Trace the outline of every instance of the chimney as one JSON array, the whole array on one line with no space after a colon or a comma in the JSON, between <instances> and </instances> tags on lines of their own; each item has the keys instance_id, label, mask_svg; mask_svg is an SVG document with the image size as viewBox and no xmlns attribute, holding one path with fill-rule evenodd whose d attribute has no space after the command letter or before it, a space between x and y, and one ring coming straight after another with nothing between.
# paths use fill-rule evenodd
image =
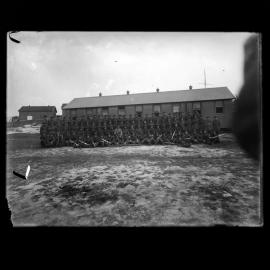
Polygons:
<instances>
[{"instance_id":1,"label":"chimney","mask_svg":"<svg viewBox=\"0 0 270 270\"><path fill-rule=\"evenodd\" d=\"M127 95L129 95L129 91L127 89Z\"/></svg>"},{"instance_id":2,"label":"chimney","mask_svg":"<svg viewBox=\"0 0 270 270\"><path fill-rule=\"evenodd\" d=\"M192 90L192 85L190 85L189 88L189 90Z\"/></svg>"},{"instance_id":3,"label":"chimney","mask_svg":"<svg viewBox=\"0 0 270 270\"><path fill-rule=\"evenodd\" d=\"M159 93L159 88L158 89L157 87L156 92Z\"/></svg>"},{"instance_id":4,"label":"chimney","mask_svg":"<svg viewBox=\"0 0 270 270\"><path fill-rule=\"evenodd\" d=\"M102 95L101 91L99 94L100 98Z\"/></svg>"}]
</instances>

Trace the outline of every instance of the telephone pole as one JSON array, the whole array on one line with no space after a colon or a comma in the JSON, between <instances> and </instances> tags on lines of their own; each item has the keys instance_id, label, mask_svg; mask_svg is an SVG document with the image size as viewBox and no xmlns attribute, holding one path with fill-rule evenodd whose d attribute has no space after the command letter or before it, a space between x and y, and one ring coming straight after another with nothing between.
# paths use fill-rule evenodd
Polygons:
<instances>
[{"instance_id":1,"label":"telephone pole","mask_svg":"<svg viewBox=\"0 0 270 270\"><path fill-rule=\"evenodd\" d=\"M204 67L204 83L198 83L200 84L204 84L205 89L207 86L207 85L211 85L213 84L208 84L206 78L206 72Z\"/></svg>"}]
</instances>

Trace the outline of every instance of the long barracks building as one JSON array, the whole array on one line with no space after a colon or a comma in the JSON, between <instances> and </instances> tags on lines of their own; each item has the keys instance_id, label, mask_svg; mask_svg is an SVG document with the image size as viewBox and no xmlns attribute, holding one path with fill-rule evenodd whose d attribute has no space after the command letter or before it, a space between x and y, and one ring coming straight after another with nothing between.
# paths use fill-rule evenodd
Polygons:
<instances>
[{"instance_id":1,"label":"long barracks building","mask_svg":"<svg viewBox=\"0 0 270 270\"><path fill-rule=\"evenodd\" d=\"M199 111L203 117L210 117L217 116L221 122L221 128L231 129L231 116L232 118L234 96L227 87L206 88L200 89L192 89L191 86L189 90L184 90L168 91L160 92L158 88L156 92L131 94L127 91L126 95L120 95L102 96L101 93L96 97L91 97L75 98L70 103L62 105L63 116L68 117L76 116L77 117L99 115L120 115L133 116L137 115L142 116L157 114L161 115L166 114L182 113L184 114L188 112L190 113L195 110Z\"/></svg>"}]
</instances>

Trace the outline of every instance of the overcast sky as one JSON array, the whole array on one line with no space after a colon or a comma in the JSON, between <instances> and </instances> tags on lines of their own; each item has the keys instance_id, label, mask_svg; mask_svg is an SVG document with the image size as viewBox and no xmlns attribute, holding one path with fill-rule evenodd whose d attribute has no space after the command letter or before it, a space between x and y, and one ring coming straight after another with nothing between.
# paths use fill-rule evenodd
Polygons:
<instances>
[{"instance_id":1,"label":"overcast sky","mask_svg":"<svg viewBox=\"0 0 270 270\"><path fill-rule=\"evenodd\" d=\"M21 106L30 105L35 106L54 105L57 109L57 114L62 114L61 107L62 103L68 103L75 97L97 96L101 91L103 95L124 94L128 90L132 93L151 92L158 88L162 91L177 90L185 90L191 85L195 88L204 88L204 67L206 72L207 87L227 86L235 96L238 93L242 84L243 76L243 44L252 33L246 33L162 32L20 32L11 35L22 43L14 43L7 37L7 80L7 116L18 115L18 110Z\"/></svg>"}]
</instances>

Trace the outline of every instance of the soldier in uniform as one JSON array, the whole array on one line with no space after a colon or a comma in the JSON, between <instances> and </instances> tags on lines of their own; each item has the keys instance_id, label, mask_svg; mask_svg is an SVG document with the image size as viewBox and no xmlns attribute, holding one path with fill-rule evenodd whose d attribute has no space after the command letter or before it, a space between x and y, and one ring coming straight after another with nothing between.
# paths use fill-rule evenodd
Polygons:
<instances>
[{"instance_id":1,"label":"soldier in uniform","mask_svg":"<svg viewBox=\"0 0 270 270\"><path fill-rule=\"evenodd\" d=\"M206 129L209 133L210 132L212 128L212 124L210 119L208 115L206 118L205 125L206 123Z\"/></svg>"},{"instance_id":2,"label":"soldier in uniform","mask_svg":"<svg viewBox=\"0 0 270 270\"><path fill-rule=\"evenodd\" d=\"M183 141L184 131L179 131L177 135L178 139L178 145L182 145L183 143Z\"/></svg>"},{"instance_id":3,"label":"soldier in uniform","mask_svg":"<svg viewBox=\"0 0 270 270\"><path fill-rule=\"evenodd\" d=\"M118 115L114 115L114 129L118 128L116 127L119 126L120 122L119 121L119 116Z\"/></svg>"},{"instance_id":4,"label":"soldier in uniform","mask_svg":"<svg viewBox=\"0 0 270 270\"><path fill-rule=\"evenodd\" d=\"M160 126L163 128L161 129L165 128L166 124L166 115L164 111L160 118Z\"/></svg>"},{"instance_id":5,"label":"soldier in uniform","mask_svg":"<svg viewBox=\"0 0 270 270\"><path fill-rule=\"evenodd\" d=\"M139 143L139 139L137 137L135 131L131 136L131 141L133 145L138 145Z\"/></svg>"},{"instance_id":6,"label":"soldier in uniform","mask_svg":"<svg viewBox=\"0 0 270 270\"><path fill-rule=\"evenodd\" d=\"M212 142L212 143L217 144L215 143L220 143L219 135L218 135L216 131L212 130L212 132L211 132L209 137Z\"/></svg>"},{"instance_id":7,"label":"soldier in uniform","mask_svg":"<svg viewBox=\"0 0 270 270\"><path fill-rule=\"evenodd\" d=\"M188 133L187 129L182 137L182 146L186 147L190 147L191 145L191 138L189 132Z\"/></svg>"},{"instance_id":8,"label":"soldier in uniform","mask_svg":"<svg viewBox=\"0 0 270 270\"><path fill-rule=\"evenodd\" d=\"M71 128L70 130L71 134L71 138L69 139L74 140L75 140L77 129L77 125L76 118L75 115L72 119L71 124Z\"/></svg>"},{"instance_id":9,"label":"soldier in uniform","mask_svg":"<svg viewBox=\"0 0 270 270\"><path fill-rule=\"evenodd\" d=\"M143 123L142 121L143 129L145 129L146 128L147 130L147 113L143 118Z\"/></svg>"},{"instance_id":10,"label":"soldier in uniform","mask_svg":"<svg viewBox=\"0 0 270 270\"><path fill-rule=\"evenodd\" d=\"M55 146L57 147L61 146L60 130L60 123L59 119L55 119L54 123L54 127L55 141Z\"/></svg>"},{"instance_id":11,"label":"soldier in uniform","mask_svg":"<svg viewBox=\"0 0 270 270\"><path fill-rule=\"evenodd\" d=\"M111 145L111 142L107 140L107 137L105 136L101 136L100 141L101 146L105 146L103 147Z\"/></svg>"},{"instance_id":12,"label":"soldier in uniform","mask_svg":"<svg viewBox=\"0 0 270 270\"><path fill-rule=\"evenodd\" d=\"M92 121L91 121L90 125L92 130L96 130L96 125L97 127L96 122L97 124L96 120L97 121L96 119L96 115L93 115Z\"/></svg>"},{"instance_id":13,"label":"soldier in uniform","mask_svg":"<svg viewBox=\"0 0 270 270\"><path fill-rule=\"evenodd\" d=\"M191 133L190 132L190 136L191 140L190 139L191 144L197 144L198 143L198 139L197 132L193 129Z\"/></svg>"},{"instance_id":14,"label":"soldier in uniform","mask_svg":"<svg viewBox=\"0 0 270 270\"><path fill-rule=\"evenodd\" d=\"M155 117L155 124L156 128L158 125L160 128L161 122L161 118L159 114Z\"/></svg>"},{"instance_id":15,"label":"soldier in uniform","mask_svg":"<svg viewBox=\"0 0 270 270\"><path fill-rule=\"evenodd\" d=\"M111 124L113 129L117 128L116 127L115 123L116 119L115 120L115 115L113 115L111 119Z\"/></svg>"},{"instance_id":16,"label":"soldier in uniform","mask_svg":"<svg viewBox=\"0 0 270 270\"><path fill-rule=\"evenodd\" d=\"M117 145L118 144L117 137L116 138L115 134L111 134L111 138L110 139L111 145Z\"/></svg>"},{"instance_id":17,"label":"soldier in uniform","mask_svg":"<svg viewBox=\"0 0 270 270\"><path fill-rule=\"evenodd\" d=\"M184 119L184 131L188 130L188 114L186 113L183 115Z\"/></svg>"},{"instance_id":18,"label":"soldier in uniform","mask_svg":"<svg viewBox=\"0 0 270 270\"><path fill-rule=\"evenodd\" d=\"M150 144L150 140L148 132L146 131L143 136L142 143L142 144L146 145L149 145Z\"/></svg>"},{"instance_id":19,"label":"soldier in uniform","mask_svg":"<svg viewBox=\"0 0 270 270\"><path fill-rule=\"evenodd\" d=\"M199 120L200 117L196 111L197 114L195 114L193 125L194 128L192 129L194 129L196 133L198 133L200 129L200 125Z\"/></svg>"},{"instance_id":20,"label":"soldier in uniform","mask_svg":"<svg viewBox=\"0 0 270 270\"><path fill-rule=\"evenodd\" d=\"M188 133L191 133L192 129L192 121L190 113L188 113L187 116L187 129Z\"/></svg>"},{"instance_id":21,"label":"soldier in uniform","mask_svg":"<svg viewBox=\"0 0 270 270\"><path fill-rule=\"evenodd\" d=\"M44 125L41 125L40 130L40 143L42 147L45 147L46 145L45 133L45 129Z\"/></svg>"},{"instance_id":22,"label":"soldier in uniform","mask_svg":"<svg viewBox=\"0 0 270 270\"><path fill-rule=\"evenodd\" d=\"M77 142L81 148L89 148L90 146L91 145L87 142L87 138L85 138L81 136L79 136L78 142Z\"/></svg>"},{"instance_id":23,"label":"soldier in uniform","mask_svg":"<svg viewBox=\"0 0 270 270\"><path fill-rule=\"evenodd\" d=\"M129 128L131 126L132 122L132 116L130 113L128 117L126 120L126 126Z\"/></svg>"},{"instance_id":24,"label":"soldier in uniform","mask_svg":"<svg viewBox=\"0 0 270 270\"><path fill-rule=\"evenodd\" d=\"M168 113L167 121L167 125L170 130L172 129L172 117L171 113Z\"/></svg>"},{"instance_id":25,"label":"soldier in uniform","mask_svg":"<svg viewBox=\"0 0 270 270\"><path fill-rule=\"evenodd\" d=\"M163 138L163 134L161 132L157 131L155 139L155 144L162 145L164 143Z\"/></svg>"},{"instance_id":26,"label":"soldier in uniform","mask_svg":"<svg viewBox=\"0 0 270 270\"><path fill-rule=\"evenodd\" d=\"M164 144L170 144L171 142L171 138L172 136L170 134L170 130L169 132L166 128L164 131L163 129L163 138Z\"/></svg>"},{"instance_id":27,"label":"soldier in uniform","mask_svg":"<svg viewBox=\"0 0 270 270\"><path fill-rule=\"evenodd\" d=\"M141 113L140 117L139 115L137 115L138 123L138 127L139 127L143 128L144 124L144 117Z\"/></svg>"},{"instance_id":28,"label":"soldier in uniform","mask_svg":"<svg viewBox=\"0 0 270 270\"><path fill-rule=\"evenodd\" d=\"M177 124L177 120L176 113L173 113L172 118L172 128L175 129Z\"/></svg>"},{"instance_id":29,"label":"soldier in uniform","mask_svg":"<svg viewBox=\"0 0 270 270\"><path fill-rule=\"evenodd\" d=\"M116 141L119 143L121 143L123 134L122 130L118 125L114 132L115 138L116 136Z\"/></svg>"},{"instance_id":30,"label":"soldier in uniform","mask_svg":"<svg viewBox=\"0 0 270 270\"><path fill-rule=\"evenodd\" d=\"M70 118L68 118L65 128L66 134L65 140L68 141L69 141L70 137L71 139L72 127L72 123ZM68 144L70 143L66 144L66 145L70 145Z\"/></svg>"},{"instance_id":31,"label":"soldier in uniform","mask_svg":"<svg viewBox=\"0 0 270 270\"><path fill-rule=\"evenodd\" d=\"M178 120L179 126L179 128L182 133L184 130L184 118L181 114L179 117L179 122Z\"/></svg>"},{"instance_id":32,"label":"soldier in uniform","mask_svg":"<svg viewBox=\"0 0 270 270\"><path fill-rule=\"evenodd\" d=\"M199 127L200 131L204 132L205 128L206 128L205 121L204 117L200 116L199 121Z\"/></svg>"},{"instance_id":33,"label":"soldier in uniform","mask_svg":"<svg viewBox=\"0 0 270 270\"><path fill-rule=\"evenodd\" d=\"M198 143L203 143L203 131L201 130L199 130L197 134L197 137Z\"/></svg>"},{"instance_id":34,"label":"soldier in uniform","mask_svg":"<svg viewBox=\"0 0 270 270\"><path fill-rule=\"evenodd\" d=\"M49 122L48 134L48 138L47 142L49 147L54 147L56 143L55 134L56 136L56 129L55 122L53 118L52 116Z\"/></svg>"},{"instance_id":35,"label":"soldier in uniform","mask_svg":"<svg viewBox=\"0 0 270 270\"><path fill-rule=\"evenodd\" d=\"M48 147L52 147L54 138L53 139L53 134L49 131L46 137L46 146Z\"/></svg>"},{"instance_id":36,"label":"soldier in uniform","mask_svg":"<svg viewBox=\"0 0 270 270\"><path fill-rule=\"evenodd\" d=\"M98 114L97 113L96 118L95 125L97 129L100 129L100 115Z\"/></svg>"},{"instance_id":37,"label":"soldier in uniform","mask_svg":"<svg viewBox=\"0 0 270 270\"><path fill-rule=\"evenodd\" d=\"M97 132L95 131L93 136L92 139L92 143L93 147L97 147L99 142L99 138Z\"/></svg>"},{"instance_id":38,"label":"soldier in uniform","mask_svg":"<svg viewBox=\"0 0 270 270\"><path fill-rule=\"evenodd\" d=\"M45 116L44 118L41 125L40 130L40 142L42 147L46 147L46 138L47 130L48 122Z\"/></svg>"},{"instance_id":39,"label":"soldier in uniform","mask_svg":"<svg viewBox=\"0 0 270 270\"><path fill-rule=\"evenodd\" d=\"M152 144L156 144L155 138L154 135L154 129L152 128L151 127L148 134L149 144L154 145Z\"/></svg>"},{"instance_id":40,"label":"soldier in uniform","mask_svg":"<svg viewBox=\"0 0 270 270\"><path fill-rule=\"evenodd\" d=\"M216 117L218 116L215 116L212 123L213 123L213 127L212 125L214 131L216 132L214 133L220 134L220 125L221 127L220 120Z\"/></svg>"},{"instance_id":41,"label":"soldier in uniform","mask_svg":"<svg viewBox=\"0 0 270 270\"><path fill-rule=\"evenodd\" d=\"M152 119L151 119L153 124L154 130L157 124L157 113L152 113Z\"/></svg>"},{"instance_id":42,"label":"soldier in uniform","mask_svg":"<svg viewBox=\"0 0 270 270\"><path fill-rule=\"evenodd\" d=\"M205 128L205 130L203 130L203 137L202 135L203 139L203 143L207 144L211 144L211 143L208 132Z\"/></svg>"}]
</instances>

